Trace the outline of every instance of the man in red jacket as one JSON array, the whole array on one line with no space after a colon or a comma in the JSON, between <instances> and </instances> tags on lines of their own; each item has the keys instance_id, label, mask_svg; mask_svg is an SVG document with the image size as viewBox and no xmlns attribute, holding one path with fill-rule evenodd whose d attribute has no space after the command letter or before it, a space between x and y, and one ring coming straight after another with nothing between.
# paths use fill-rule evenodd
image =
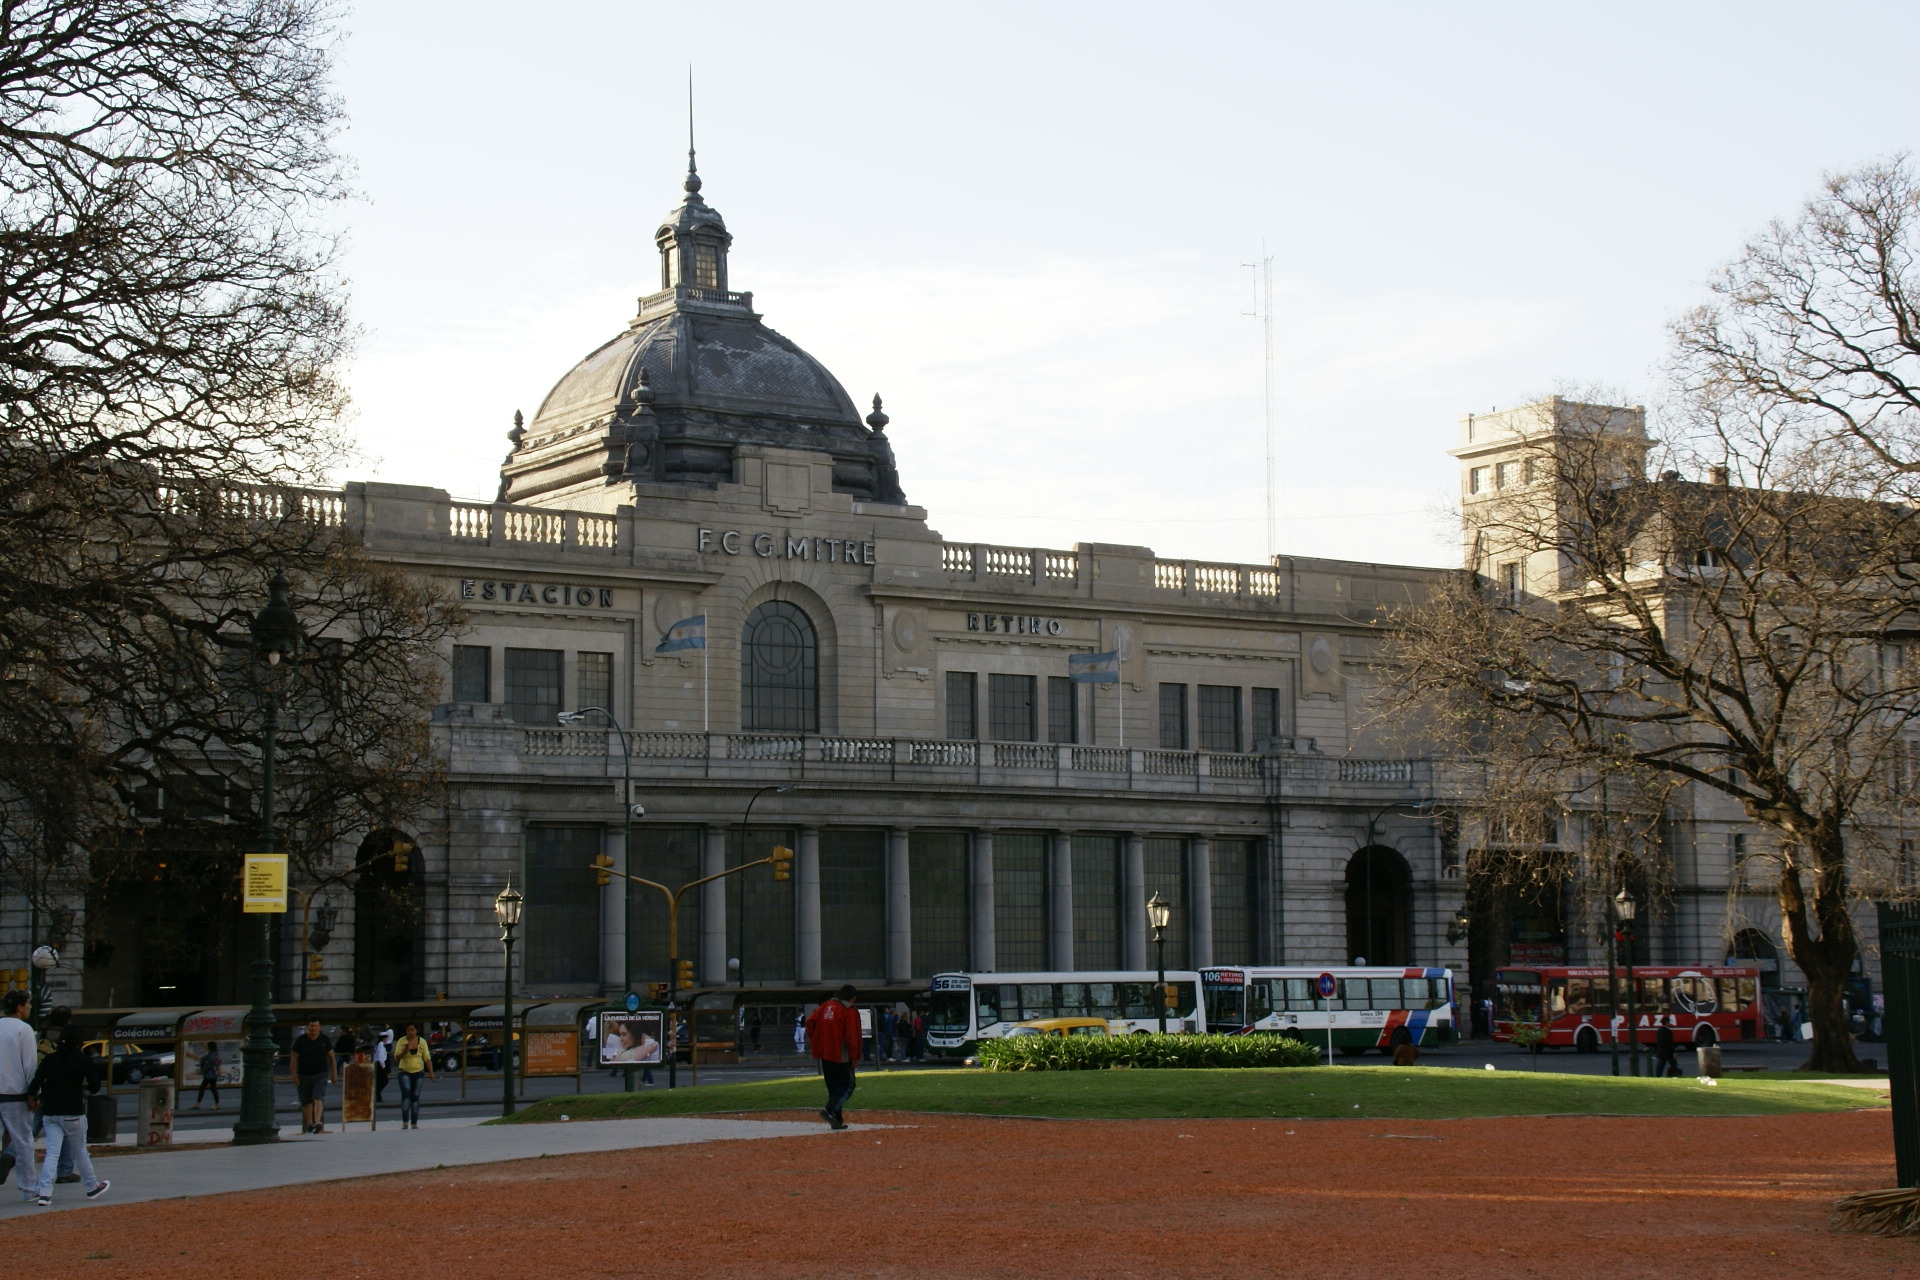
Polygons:
<instances>
[{"instance_id":1,"label":"man in red jacket","mask_svg":"<svg viewBox=\"0 0 1920 1280\"><path fill-rule=\"evenodd\" d=\"M860 1015L853 1005L857 990L849 983L841 987L834 997L823 1002L807 1017L806 1028L810 1052L818 1062L827 1090L827 1105L819 1112L832 1129L839 1130L846 1128L841 1110L855 1089L854 1065L860 1060L862 1037Z\"/></svg>"}]
</instances>

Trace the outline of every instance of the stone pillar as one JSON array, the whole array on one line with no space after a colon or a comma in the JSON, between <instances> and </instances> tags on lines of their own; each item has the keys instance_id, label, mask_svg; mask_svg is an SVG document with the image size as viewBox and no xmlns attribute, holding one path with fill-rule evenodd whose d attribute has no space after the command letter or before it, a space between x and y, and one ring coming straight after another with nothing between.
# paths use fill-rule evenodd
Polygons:
<instances>
[{"instance_id":1,"label":"stone pillar","mask_svg":"<svg viewBox=\"0 0 1920 1280\"><path fill-rule=\"evenodd\" d=\"M819 828L803 827L800 831L793 872L796 916L795 941L795 972L797 982L806 986L822 982Z\"/></svg>"},{"instance_id":2,"label":"stone pillar","mask_svg":"<svg viewBox=\"0 0 1920 1280\"><path fill-rule=\"evenodd\" d=\"M1189 967L1196 969L1214 964L1210 839L1202 835L1193 837L1188 844L1189 926ZM1236 963L1247 963L1242 957Z\"/></svg>"},{"instance_id":3,"label":"stone pillar","mask_svg":"<svg viewBox=\"0 0 1920 1280\"><path fill-rule=\"evenodd\" d=\"M600 888L600 922L602 985L606 991L624 992L626 979L626 895L629 890L628 882L616 875L608 885ZM623 826L614 826L603 832L603 849L613 860L613 870L621 872L628 871Z\"/></svg>"},{"instance_id":4,"label":"stone pillar","mask_svg":"<svg viewBox=\"0 0 1920 1280\"><path fill-rule=\"evenodd\" d=\"M970 911L970 966L975 972L993 972L996 968L997 939L995 917L994 836L993 831L978 831L972 834L969 864Z\"/></svg>"},{"instance_id":5,"label":"stone pillar","mask_svg":"<svg viewBox=\"0 0 1920 1280\"><path fill-rule=\"evenodd\" d=\"M909 833L906 829L894 828L887 832L885 921L886 941L886 978L889 983L904 983L912 978L911 927L911 900Z\"/></svg>"},{"instance_id":6,"label":"stone pillar","mask_svg":"<svg viewBox=\"0 0 1920 1280\"><path fill-rule=\"evenodd\" d=\"M725 883L717 883L699 890L697 971L700 981L708 985L723 986L728 982L727 957L727 893ZM718 874L726 868L727 828L710 824L704 830L700 873L702 877ZM683 931L682 940L683 956L693 956ZM684 932L689 922L683 918L680 926Z\"/></svg>"},{"instance_id":7,"label":"stone pillar","mask_svg":"<svg viewBox=\"0 0 1920 1280\"><path fill-rule=\"evenodd\" d=\"M1049 952L1053 971L1070 971L1074 970L1074 914L1072 868L1072 842L1070 833L1056 832L1049 836L1048 887Z\"/></svg>"},{"instance_id":8,"label":"stone pillar","mask_svg":"<svg viewBox=\"0 0 1920 1280\"><path fill-rule=\"evenodd\" d=\"M1148 954L1149 938L1145 907L1147 896L1144 860L1144 837L1137 833L1130 833L1124 839L1121 896L1122 952L1124 969L1139 971L1149 968Z\"/></svg>"}]
</instances>

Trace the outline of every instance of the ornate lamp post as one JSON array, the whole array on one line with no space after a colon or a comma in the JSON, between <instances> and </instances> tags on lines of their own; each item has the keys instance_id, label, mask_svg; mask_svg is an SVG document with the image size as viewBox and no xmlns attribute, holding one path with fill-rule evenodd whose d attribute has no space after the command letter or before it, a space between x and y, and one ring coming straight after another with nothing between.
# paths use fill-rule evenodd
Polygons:
<instances>
[{"instance_id":1,"label":"ornate lamp post","mask_svg":"<svg viewBox=\"0 0 1920 1280\"><path fill-rule=\"evenodd\" d=\"M524 897L513 889L510 878L507 885L497 897L494 904L496 919L502 930L501 938L505 959L503 1003L503 1048L502 1053L503 1075L503 1116L512 1115L515 1110L514 1068L512 955L515 929L520 922Z\"/></svg>"},{"instance_id":2,"label":"ornate lamp post","mask_svg":"<svg viewBox=\"0 0 1920 1280\"><path fill-rule=\"evenodd\" d=\"M1156 892L1146 905L1147 921L1153 932L1153 940L1156 946L1158 974L1158 1032L1164 1036L1166 1029L1167 987L1165 973L1164 946L1164 931L1170 922L1170 907Z\"/></svg>"},{"instance_id":3,"label":"ornate lamp post","mask_svg":"<svg viewBox=\"0 0 1920 1280\"><path fill-rule=\"evenodd\" d=\"M1613 901L1616 921L1615 944L1625 943L1626 949L1627 1027L1629 1039L1630 1074L1636 1078L1640 1075L1634 971L1634 923L1637 912L1637 904L1628 888L1623 887Z\"/></svg>"},{"instance_id":4,"label":"ornate lamp post","mask_svg":"<svg viewBox=\"0 0 1920 1280\"><path fill-rule=\"evenodd\" d=\"M272 1035L275 1019L272 1006L273 956L272 913L261 913L252 967L253 1003L244 1021L247 1037L242 1053L243 1069L241 1105L232 1140L237 1144L255 1144L277 1141L278 1135L274 1114L274 1068L277 1051ZM269 584L269 603L255 615L250 627L254 657L264 662L261 794L259 840L261 853L277 851L274 811L276 742L279 704L279 668L297 659L305 638L290 603L290 585L283 573L276 572Z\"/></svg>"}]
</instances>

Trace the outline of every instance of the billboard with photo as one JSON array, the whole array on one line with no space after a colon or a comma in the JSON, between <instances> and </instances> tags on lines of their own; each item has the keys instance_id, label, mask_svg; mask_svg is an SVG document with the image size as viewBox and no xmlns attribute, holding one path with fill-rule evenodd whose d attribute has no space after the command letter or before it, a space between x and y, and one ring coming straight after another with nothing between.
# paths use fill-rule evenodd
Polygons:
<instances>
[{"instance_id":1,"label":"billboard with photo","mask_svg":"<svg viewBox=\"0 0 1920 1280\"><path fill-rule=\"evenodd\" d=\"M662 1046L663 1033L663 1013L657 1010L631 1013L605 1013L599 1018L600 1065L632 1064L657 1065L664 1061Z\"/></svg>"}]
</instances>

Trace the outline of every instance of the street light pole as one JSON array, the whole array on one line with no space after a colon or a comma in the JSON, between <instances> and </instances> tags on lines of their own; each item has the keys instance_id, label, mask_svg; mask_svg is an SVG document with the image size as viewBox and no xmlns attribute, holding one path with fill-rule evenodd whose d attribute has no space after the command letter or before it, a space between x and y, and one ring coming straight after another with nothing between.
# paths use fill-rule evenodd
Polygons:
<instances>
[{"instance_id":1,"label":"street light pole","mask_svg":"<svg viewBox=\"0 0 1920 1280\"><path fill-rule=\"evenodd\" d=\"M244 1021L247 1037L242 1051L243 1069L240 1112L232 1134L234 1144L260 1144L279 1140L274 1114L274 1069L277 1052L272 1033L276 1022L272 1007L273 955L272 912L260 914L252 966L253 1003ZM252 619L251 634L255 657L264 659L268 669L263 685L262 761L259 840L261 852L271 853L277 850L275 823L275 759L280 695L274 673L283 660L296 657L303 639L297 618L290 604L290 585L283 573L276 572L269 584L269 603Z\"/></svg>"},{"instance_id":2,"label":"street light pole","mask_svg":"<svg viewBox=\"0 0 1920 1280\"><path fill-rule=\"evenodd\" d=\"M1164 947L1164 931L1170 920L1170 907L1156 892L1146 905L1148 922L1152 930L1157 955L1158 985L1156 1002L1158 1009L1158 1034L1166 1035L1167 986L1165 972Z\"/></svg>"},{"instance_id":3,"label":"street light pole","mask_svg":"<svg viewBox=\"0 0 1920 1280\"><path fill-rule=\"evenodd\" d=\"M1616 916L1620 924L1617 939L1626 943L1627 1028L1629 1039L1630 1074L1634 1077L1641 1075L1638 1048L1636 998L1634 975L1634 944L1635 934L1633 926L1637 912L1637 905L1628 888L1623 887L1614 900Z\"/></svg>"},{"instance_id":4,"label":"street light pole","mask_svg":"<svg viewBox=\"0 0 1920 1280\"><path fill-rule=\"evenodd\" d=\"M743 882L738 898L736 956L737 986L745 988L745 890ZM741 826L742 840L741 852L743 857L749 852L749 826L752 809L759 798L769 792L784 794L794 790L795 783L766 785L757 790L749 800L744 812Z\"/></svg>"},{"instance_id":5,"label":"street light pole","mask_svg":"<svg viewBox=\"0 0 1920 1280\"><path fill-rule=\"evenodd\" d=\"M509 1116L515 1113L513 1014L513 985L512 958L515 927L520 923L523 896L513 890L510 877L507 884L495 901L496 919L502 930L501 938L505 960L502 1027L503 1035L502 1065L503 1069L503 1091L502 1116Z\"/></svg>"},{"instance_id":6,"label":"street light pole","mask_svg":"<svg viewBox=\"0 0 1920 1280\"><path fill-rule=\"evenodd\" d=\"M623 757L623 836L622 861L630 863L632 859L631 830L636 807L633 801L630 750L626 731L610 710L600 707L590 707L558 713L557 720L563 726L571 726L592 712L604 716L618 735ZM627 932L631 929L630 880L622 880L622 960L623 996L633 991L632 959L633 943ZM634 1090L635 1068L629 1064L624 1071L624 1090L630 1092Z\"/></svg>"}]
</instances>

